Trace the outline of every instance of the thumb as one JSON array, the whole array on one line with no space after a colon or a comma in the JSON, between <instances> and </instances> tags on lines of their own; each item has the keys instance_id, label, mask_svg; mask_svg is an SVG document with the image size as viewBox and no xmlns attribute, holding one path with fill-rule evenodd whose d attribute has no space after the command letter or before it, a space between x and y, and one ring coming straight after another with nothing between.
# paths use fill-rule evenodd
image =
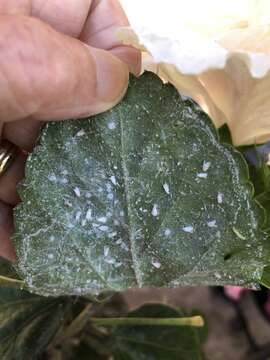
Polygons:
<instances>
[{"instance_id":1,"label":"thumb","mask_svg":"<svg viewBox=\"0 0 270 360\"><path fill-rule=\"evenodd\" d=\"M39 120L60 120L75 117L84 117L104 111L115 105L123 96L126 90L128 82L128 69L120 60L107 51L90 47L78 40L59 33L41 21L30 17L6 15L0 17L0 121L11 121L29 117Z\"/></svg>"}]
</instances>

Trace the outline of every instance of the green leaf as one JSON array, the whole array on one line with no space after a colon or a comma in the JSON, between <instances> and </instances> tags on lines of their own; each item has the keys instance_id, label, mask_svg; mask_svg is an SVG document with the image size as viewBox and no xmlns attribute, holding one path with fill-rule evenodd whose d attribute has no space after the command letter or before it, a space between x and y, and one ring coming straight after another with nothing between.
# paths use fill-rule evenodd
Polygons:
<instances>
[{"instance_id":1,"label":"green leaf","mask_svg":"<svg viewBox=\"0 0 270 360\"><path fill-rule=\"evenodd\" d=\"M266 163L264 154L259 152L261 150L257 147L253 147L253 148L246 151L246 156L249 161L250 178L254 186L255 194L255 196L257 196L268 191L270 191L270 168Z\"/></svg>"},{"instance_id":2,"label":"green leaf","mask_svg":"<svg viewBox=\"0 0 270 360\"><path fill-rule=\"evenodd\" d=\"M13 266L9 261L5 259L0 257L0 285L3 286L22 288L25 286L24 282L20 279Z\"/></svg>"},{"instance_id":3,"label":"green leaf","mask_svg":"<svg viewBox=\"0 0 270 360\"><path fill-rule=\"evenodd\" d=\"M254 193L256 201L264 208L265 212L265 221L263 226L269 234L270 224L270 168L267 162L267 152L269 152L269 144L258 146L251 146L245 150L241 149L245 155L247 159L249 166L250 178L252 183L254 187Z\"/></svg>"},{"instance_id":4,"label":"green leaf","mask_svg":"<svg viewBox=\"0 0 270 360\"><path fill-rule=\"evenodd\" d=\"M97 293L107 290L116 291L138 286L176 286L186 284L203 284L220 285L229 284L255 286L259 283L264 266L268 264L270 243L260 228L264 221L264 212L252 198L253 189L248 180L248 167L241 154L230 146L221 144L216 131L208 117L191 101L182 101L177 91L169 85L165 85L153 74L148 73L137 79L132 77L127 95L121 103L110 111L86 120L51 123L45 127L39 143L27 163L25 180L19 189L22 201L15 210L16 231L14 241L18 257L17 269L32 291L45 295Z\"/></svg>"},{"instance_id":5,"label":"green leaf","mask_svg":"<svg viewBox=\"0 0 270 360\"><path fill-rule=\"evenodd\" d=\"M61 326L64 314L67 307L67 301L62 298L43 298L18 289L4 287L0 287L0 358L3 360L14 360L37 359L38 355L43 352Z\"/></svg>"},{"instance_id":6,"label":"green leaf","mask_svg":"<svg viewBox=\"0 0 270 360\"><path fill-rule=\"evenodd\" d=\"M233 144L230 131L228 126L226 125L228 124L224 124L223 126L218 129L218 133L220 141L227 144L233 145Z\"/></svg>"},{"instance_id":7,"label":"green leaf","mask_svg":"<svg viewBox=\"0 0 270 360\"><path fill-rule=\"evenodd\" d=\"M264 269L264 270L261 281L261 285L262 285L270 289L270 266L266 266Z\"/></svg>"},{"instance_id":8,"label":"green leaf","mask_svg":"<svg viewBox=\"0 0 270 360\"><path fill-rule=\"evenodd\" d=\"M112 347L115 360L138 360L142 359L169 360L194 360L203 359L201 348L200 340L203 336L199 333L203 331L192 327L172 326L127 326L125 327L117 327L112 336ZM128 317L141 318L173 318L185 316L181 311L159 304L148 304L130 313Z\"/></svg>"},{"instance_id":9,"label":"green leaf","mask_svg":"<svg viewBox=\"0 0 270 360\"><path fill-rule=\"evenodd\" d=\"M95 349L85 342L82 342L78 344L70 344L66 351L61 354L61 360L108 360L108 356L104 356L95 351Z\"/></svg>"}]
</instances>

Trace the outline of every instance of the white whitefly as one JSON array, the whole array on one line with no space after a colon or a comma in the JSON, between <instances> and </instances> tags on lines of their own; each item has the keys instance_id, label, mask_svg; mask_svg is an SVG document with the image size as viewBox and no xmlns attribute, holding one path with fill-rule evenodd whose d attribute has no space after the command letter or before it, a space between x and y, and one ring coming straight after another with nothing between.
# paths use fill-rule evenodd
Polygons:
<instances>
[{"instance_id":1,"label":"white whitefly","mask_svg":"<svg viewBox=\"0 0 270 360\"><path fill-rule=\"evenodd\" d=\"M61 178L60 181L60 183L65 184L67 184L68 183L68 179L66 178Z\"/></svg>"},{"instance_id":2,"label":"white whitefly","mask_svg":"<svg viewBox=\"0 0 270 360\"><path fill-rule=\"evenodd\" d=\"M76 215L75 216L75 220L78 221L79 221L80 217L81 217L82 213L81 211L77 211Z\"/></svg>"},{"instance_id":3,"label":"white whitefly","mask_svg":"<svg viewBox=\"0 0 270 360\"><path fill-rule=\"evenodd\" d=\"M81 130L78 132L77 132L76 136L79 137L81 137L85 135L86 133L83 129Z\"/></svg>"},{"instance_id":4,"label":"white whitefly","mask_svg":"<svg viewBox=\"0 0 270 360\"><path fill-rule=\"evenodd\" d=\"M110 247L106 246L104 248L104 256L107 257L109 253L109 248Z\"/></svg>"},{"instance_id":5,"label":"white whitefly","mask_svg":"<svg viewBox=\"0 0 270 360\"><path fill-rule=\"evenodd\" d=\"M103 216L102 216L98 218L97 217L97 221L102 223L106 223L107 221L107 217Z\"/></svg>"},{"instance_id":6,"label":"white whitefly","mask_svg":"<svg viewBox=\"0 0 270 360\"><path fill-rule=\"evenodd\" d=\"M107 226L103 226L105 225L101 226L100 225L99 229L104 232L108 231L109 229L109 227Z\"/></svg>"},{"instance_id":7,"label":"white whitefly","mask_svg":"<svg viewBox=\"0 0 270 360\"><path fill-rule=\"evenodd\" d=\"M114 175L110 177L111 182L115 185L117 184L116 177Z\"/></svg>"},{"instance_id":8,"label":"white whitefly","mask_svg":"<svg viewBox=\"0 0 270 360\"><path fill-rule=\"evenodd\" d=\"M116 242L117 245L121 245L122 243L122 239L118 239Z\"/></svg>"},{"instance_id":9,"label":"white whitefly","mask_svg":"<svg viewBox=\"0 0 270 360\"><path fill-rule=\"evenodd\" d=\"M56 174L51 174L49 175L48 176L48 180L52 182L56 182L57 180L56 176L54 175Z\"/></svg>"},{"instance_id":10,"label":"white whitefly","mask_svg":"<svg viewBox=\"0 0 270 360\"><path fill-rule=\"evenodd\" d=\"M86 216L85 217L87 221L91 220L92 218L92 210L93 209L89 208L86 213Z\"/></svg>"},{"instance_id":11,"label":"white whitefly","mask_svg":"<svg viewBox=\"0 0 270 360\"><path fill-rule=\"evenodd\" d=\"M53 259L54 258L54 254L50 253L49 252L48 257L49 259Z\"/></svg>"},{"instance_id":12,"label":"white whitefly","mask_svg":"<svg viewBox=\"0 0 270 360\"><path fill-rule=\"evenodd\" d=\"M87 219L82 219L81 224L83 227L85 226L87 221L85 220Z\"/></svg>"},{"instance_id":13,"label":"white whitefly","mask_svg":"<svg viewBox=\"0 0 270 360\"><path fill-rule=\"evenodd\" d=\"M108 193L107 198L109 200L113 200L114 196L113 193Z\"/></svg>"},{"instance_id":14,"label":"white whitefly","mask_svg":"<svg viewBox=\"0 0 270 360\"><path fill-rule=\"evenodd\" d=\"M197 173L197 177L199 178L206 179L208 176L208 174L204 172L200 173Z\"/></svg>"},{"instance_id":15,"label":"white whitefly","mask_svg":"<svg viewBox=\"0 0 270 360\"><path fill-rule=\"evenodd\" d=\"M159 211L158 206L159 205L155 204L154 205L151 212L152 216L157 217L159 215Z\"/></svg>"},{"instance_id":16,"label":"white whitefly","mask_svg":"<svg viewBox=\"0 0 270 360\"><path fill-rule=\"evenodd\" d=\"M184 232L191 233L195 232L194 231L194 227L190 225L186 225L188 226L185 226L182 228Z\"/></svg>"},{"instance_id":17,"label":"white whitefly","mask_svg":"<svg viewBox=\"0 0 270 360\"><path fill-rule=\"evenodd\" d=\"M127 252L129 251L129 249L127 245L123 242L121 244L121 248Z\"/></svg>"},{"instance_id":18,"label":"white whitefly","mask_svg":"<svg viewBox=\"0 0 270 360\"><path fill-rule=\"evenodd\" d=\"M113 232L107 235L109 236L107 237L111 238L115 237L117 234L117 232Z\"/></svg>"},{"instance_id":19,"label":"white whitefly","mask_svg":"<svg viewBox=\"0 0 270 360\"><path fill-rule=\"evenodd\" d=\"M165 228L164 235L167 236L171 235L171 231L168 227L166 230Z\"/></svg>"},{"instance_id":20,"label":"white whitefly","mask_svg":"<svg viewBox=\"0 0 270 360\"><path fill-rule=\"evenodd\" d=\"M117 261L113 258L109 258L105 259L105 262L109 264L115 264L116 262Z\"/></svg>"},{"instance_id":21,"label":"white whitefly","mask_svg":"<svg viewBox=\"0 0 270 360\"><path fill-rule=\"evenodd\" d=\"M153 260L152 263L153 266L158 269L161 267L161 263L159 261L155 260Z\"/></svg>"},{"instance_id":22,"label":"white whitefly","mask_svg":"<svg viewBox=\"0 0 270 360\"><path fill-rule=\"evenodd\" d=\"M114 130L116 127L116 123L114 121L110 121L107 126L109 126L107 127L111 130Z\"/></svg>"},{"instance_id":23,"label":"white whitefly","mask_svg":"<svg viewBox=\"0 0 270 360\"><path fill-rule=\"evenodd\" d=\"M207 222L207 226L211 228L216 227L217 227L216 220L212 220Z\"/></svg>"},{"instance_id":24,"label":"white whitefly","mask_svg":"<svg viewBox=\"0 0 270 360\"><path fill-rule=\"evenodd\" d=\"M76 196L79 197L81 196L80 188L79 187L75 187L74 190L73 190Z\"/></svg>"},{"instance_id":25,"label":"white whitefly","mask_svg":"<svg viewBox=\"0 0 270 360\"><path fill-rule=\"evenodd\" d=\"M166 194L170 194L170 189L168 184L166 183L164 183L163 186L163 188L166 193Z\"/></svg>"},{"instance_id":26,"label":"white whitefly","mask_svg":"<svg viewBox=\"0 0 270 360\"><path fill-rule=\"evenodd\" d=\"M65 200L64 203L66 206L71 207L72 207L72 203L67 200Z\"/></svg>"},{"instance_id":27,"label":"white whitefly","mask_svg":"<svg viewBox=\"0 0 270 360\"><path fill-rule=\"evenodd\" d=\"M107 184L106 182L106 186L107 192L111 192L112 188L112 184L108 182Z\"/></svg>"},{"instance_id":28,"label":"white whitefly","mask_svg":"<svg viewBox=\"0 0 270 360\"><path fill-rule=\"evenodd\" d=\"M113 265L117 268L119 268L122 264L122 262L117 262Z\"/></svg>"},{"instance_id":29,"label":"white whitefly","mask_svg":"<svg viewBox=\"0 0 270 360\"><path fill-rule=\"evenodd\" d=\"M217 196L217 200L218 204L222 204L223 202L224 194L219 192Z\"/></svg>"},{"instance_id":30,"label":"white whitefly","mask_svg":"<svg viewBox=\"0 0 270 360\"><path fill-rule=\"evenodd\" d=\"M211 162L205 161L203 161L203 165L202 168L203 172L207 172L209 169L211 165Z\"/></svg>"}]
</instances>

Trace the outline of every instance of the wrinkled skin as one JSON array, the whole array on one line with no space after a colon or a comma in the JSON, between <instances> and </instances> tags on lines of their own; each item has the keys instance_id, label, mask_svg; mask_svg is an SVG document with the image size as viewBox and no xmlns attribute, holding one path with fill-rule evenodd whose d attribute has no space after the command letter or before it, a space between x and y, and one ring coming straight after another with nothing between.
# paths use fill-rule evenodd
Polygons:
<instances>
[{"instance_id":1,"label":"wrinkled skin","mask_svg":"<svg viewBox=\"0 0 270 360\"><path fill-rule=\"evenodd\" d=\"M15 253L10 240L13 231L12 210L19 200L15 185L22 179L27 155L32 149L42 124L45 121L84 117L107 110L120 101L127 88L129 71L135 74L140 73L140 53L133 48L121 45L115 37L115 32L118 27L127 25L128 21L117 0L1 0L0 5L0 119L1 139L7 139L23 150L8 171L0 177L0 255L15 261Z\"/></svg>"}]
</instances>

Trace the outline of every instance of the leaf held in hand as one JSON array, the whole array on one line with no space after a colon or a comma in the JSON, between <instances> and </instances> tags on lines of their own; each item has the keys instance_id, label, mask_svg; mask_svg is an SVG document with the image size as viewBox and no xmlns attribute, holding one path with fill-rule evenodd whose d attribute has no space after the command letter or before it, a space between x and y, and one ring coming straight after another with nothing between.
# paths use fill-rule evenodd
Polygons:
<instances>
[{"instance_id":1,"label":"leaf held in hand","mask_svg":"<svg viewBox=\"0 0 270 360\"><path fill-rule=\"evenodd\" d=\"M241 155L231 147L220 143L216 131L207 116L191 101L183 101L173 86L165 85L153 74L147 73L138 79L132 78L126 98L112 110L90 119L49 124L45 127L38 146L27 162L26 178L19 188L22 201L15 210L16 232L14 238L18 259L17 268L31 290L42 295L97 293L107 290L121 290L138 286L176 286L185 284L240 285L255 285L259 283L263 269L268 260L269 246L266 236L260 229L265 214L252 198L252 187L248 181L247 165Z\"/></svg>"}]
</instances>

